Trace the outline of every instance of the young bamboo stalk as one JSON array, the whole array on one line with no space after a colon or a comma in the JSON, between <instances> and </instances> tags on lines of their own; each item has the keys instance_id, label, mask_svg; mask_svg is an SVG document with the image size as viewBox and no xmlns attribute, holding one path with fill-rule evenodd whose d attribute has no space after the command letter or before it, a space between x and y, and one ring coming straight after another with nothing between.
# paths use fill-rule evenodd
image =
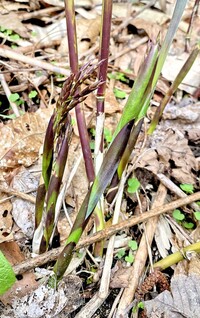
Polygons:
<instances>
[{"instance_id":1,"label":"young bamboo stalk","mask_svg":"<svg viewBox=\"0 0 200 318\"><path fill-rule=\"evenodd\" d=\"M33 241L33 248L34 252L43 252L48 249L50 240L55 226L55 208L62 180L65 165L67 157L71 131L71 127L69 111L79 103L83 101L89 93L97 89L97 88L100 83L98 81L93 84L89 85L81 91L80 86L95 70L99 66L88 63L84 66L83 66L77 74L71 74L66 81L62 89L60 97L57 103L56 108L49 122L45 138L43 155L42 174L44 180L39 187L36 202L36 223ZM46 207L44 206L45 200L46 196Z\"/></svg>"},{"instance_id":2,"label":"young bamboo stalk","mask_svg":"<svg viewBox=\"0 0 200 318\"><path fill-rule=\"evenodd\" d=\"M178 88L178 87L181 83L191 68L197 57L200 51L200 47L196 47L191 53L179 72L174 81L170 87L167 92L156 111L152 120L150 126L148 130L148 134L152 134L158 124L160 119L161 119L163 112L167 104L170 100L172 96Z\"/></svg>"},{"instance_id":3,"label":"young bamboo stalk","mask_svg":"<svg viewBox=\"0 0 200 318\"><path fill-rule=\"evenodd\" d=\"M131 131L133 125L133 121L128 122L118 134L113 142L109 148L104 158L103 162L99 171L95 179L93 184L87 194L80 209L69 236L66 242L66 245L59 257L54 267L54 271L56 276L56 280L59 281L63 277L64 273L68 266L70 262L73 255L73 251L81 236L87 224L92 213L105 189L111 180L116 170L119 163L121 157L123 153Z\"/></svg>"},{"instance_id":4,"label":"young bamboo stalk","mask_svg":"<svg viewBox=\"0 0 200 318\"><path fill-rule=\"evenodd\" d=\"M96 124L95 147L94 153L95 155L95 173L97 174L103 160L104 136L104 128L105 114L104 110L105 96L107 75L108 63L109 52L110 36L111 30L112 8L112 0L103 0L102 13L101 25L100 46L99 62L103 61L100 65L98 71L98 80L102 80L102 84L98 88L96 98L97 111ZM103 229L105 225L104 214L104 205L103 198L101 198L94 211L95 225L95 230L99 231ZM104 242L102 241L96 243L94 247L94 256L102 256L103 252Z\"/></svg>"},{"instance_id":5,"label":"young bamboo stalk","mask_svg":"<svg viewBox=\"0 0 200 318\"><path fill-rule=\"evenodd\" d=\"M65 10L67 29L68 39L69 55L70 61L70 65L72 73L76 74L79 68L78 63L78 52L77 41L76 26L75 15L74 0L65 0ZM75 110L80 140L84 159L86 171L89 183L93 182L95 175L92 157L89 141L89 137L88 135L87 128L83 111L80 104L77 104Z\"/></svg>"},{"instance_id":6,"label":"young bamboo stalk","mask_svg":"<svg viewBox=\"0 0 200 318\"><path fill-rule=\"evenodd\" d=\"M155 57L154 64L151 65L152 68L149 70L142 65L140 72L146 72L146 76L143 78L139 75L135 82L126 104L121 118L114 134L115 135L121 128L124 124L132 118L135 118L136 124L137 126L137 121L141 121L145 116L149 106L151 98L155 90L157 82L167 55L174 36L178 27L180 21L185 7L188 0L184 0L182 1L177 1L174 11L167 33L160 50ZM131 153L135 144L136 140L133 139L137 138L135 132L133 132L134 138L130 138L130 144L128 144L124 154L118 168L117 174L114 178L112 183L112 187L115 188ZM109 194L108 200L111 201L113 198L114 192Z\"/></svg>"}]
</instances>

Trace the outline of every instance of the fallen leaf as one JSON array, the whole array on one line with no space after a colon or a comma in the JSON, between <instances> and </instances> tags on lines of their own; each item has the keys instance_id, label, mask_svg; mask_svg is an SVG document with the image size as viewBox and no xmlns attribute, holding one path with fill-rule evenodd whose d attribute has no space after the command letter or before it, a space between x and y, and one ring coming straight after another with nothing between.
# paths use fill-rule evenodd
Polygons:
<instances>
[{"instance_id":1,"label":"fallen leaf","mask_svg":"<svg viewBox=\"0 0 200 318\"><path fill-rule=\"evenodd\" d=\"M12 240L13 236L12 231L13 222L11 213L12 207L10 200L3 201L5 202L0 203L0 243L7 241ZM6 197L8 196L2 195L1 196L1 200L8 198Z\"/></svg>"},{"instance_id":2,"label":"fallen leaf","mask_svg":"<svg viewBox=\"0 0 200 318\"><path fill-rule=\"evenodd\" d=\"M17 198L16 197L12 199L13 209L12 213L14 221L22 231L27 237L32 238L34 230L35 218L35 206L34 204L23 199ZM38 179L26 169L22 167L22 168L18 173L13 179L12 184L13 189L14 189L20 192L25 192L33 190L34 191L37 189L38 185ZM36 192L31 193L35 195L36 195Z\"/></svg>"},{"instance_id":3,"label":"fallen leaf","mask_svg":"<svg viewBox=\"0 0 200 318\"><path fill-rule=\"evenodd\" d=\"M43 142L44 135L45 131L50 115L48 109L46 112L40 110L35 113L26 113L20 117L14 119L7 124L3 125L0 130L0 169L4 176L5 174L11 170L22 165L27 167L33 164L38 158L39 150Z\"/></svg>"},{"instance_id":4,"label":"fallen leaf","mask_svg":"<svg viewBox=\"0 0 200 318\"><path fill-rule=\"evenodd\" d=\"M161 30L159 25L154 22L156 20L152 19L148 21L144 19L140 18L136 18L130 21L130 25L131 25L135 26L138 30L138 32L141 32L141 30L144 30L145 32L149 37L151 41L156 42L157 37ZM155 12L154 10L153 12Z\"/></svg>"},{"instance_id":5,"label":"fallen leaf","mask_svg":"<svg viewBox=\"0 0 200 318\"><path fill-rule=\"evenodd\" d=\"M173 82L178 74L178 73L185 62L189 54L185 53L182 54L177 56L168 55L168 56L165 61L164 66L162 70L162 76L168 80L172 82ZM179 89L183 90L191 94L194 94L197 89L199 88L200 84L200 58L198 57L197 57L193 65L181 84L179 85ZM173 65L173 67L170 66Z\"/></svg>"},{"instance_id":6,"label":"fallen leaf","mask_svg":"<svg viewBox=\"0 0 200 318\"><path fill-rule=\"evenodd\" d=\"M28 38L29 38L29 34L28 34L26 26L20 21L20 15L14 12L10 12L7 14L0 14L0 26L6 28L4 29L9 29L13 31L15 32L13 33L18 33L21 37Z\"/></svg>"},{"instance_id":7,"label":"fallen leaf","mask_svg":"<svg viewBox=\"0 0 200 318\"><path fill-rule=\"evenodd\" d=\"M82 304L82 300L79 293L79 289L82 287L82 282L80 278L76 276L69 275L64 278L59 284L57 289L52 288L44 284L39 286L34 292L30 293L22 298L15 300L12 305L13 307L12 316L14 315L15 318L39 318L43 317L48 318L57 317L61 317L61 313L66 317L72 312L76 309Z\"/></svg>"}]
</instances>

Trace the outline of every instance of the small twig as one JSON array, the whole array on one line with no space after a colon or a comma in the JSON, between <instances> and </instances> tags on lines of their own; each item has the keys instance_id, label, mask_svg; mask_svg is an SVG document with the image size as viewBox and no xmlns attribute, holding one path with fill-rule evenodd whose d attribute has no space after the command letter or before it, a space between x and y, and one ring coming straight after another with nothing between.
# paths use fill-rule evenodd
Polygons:
<instances>
[{"instance_id":1,"label":"small twig","mask_svg":"<svg viewBox=\"0 0 200 318\"><path fill-rule=\"evenodd\" d=\"M37 59L38 58L33 58L20 54L13 50L7 49L7 47L5 46L0 45L0 56L7 58L13 59L21 62L26 63L30 65L39 67L41 69L49 70L49 71L68 76L70 75L70 71L65 69Z\"/></svg>"},{"instance_id":2,"label":"small twig","mask_svg":"<svg viewBox=\"0 0 200 318\"><path fill-rule=\"evenodd\" d=\"M26 200L34 204L35 204L36 200L34 196L26 194L27 193L20 192L16 190L9 188L5 188L1 186L0 187L0 192L1 192L13 195L25 200ZM31 190L28 192L33 192L38 190L36 189L35 190Z\"/></svg>"},{"instance_id":3,"label":"small twig","mask_svg":"<svg viewBox=\"0 0 200 318\"><path fill-rule=\"evenodd\" d=\"M162 214L173 210L181 206L189 204L192 202L200 200L200 192L190 195L185 198L179 199L170 203L165 205L162 207L155 208L138 216L134 216L130 218L115 225L110 226L108 229L105 229L96 233L91 236L81 240L79 244L77 245L75 250L77 250L84 247L111 236L115 234L119 231L133 226L143 222L147 220L152 217L157 216ZM53 250L45 253L37 257L23 262L13 267L16 274L22 273L35 267L40 266L48 262L56 260L58 256L63 249L63 246Z\"/></svg>"},{"instance_id":4,"label":"small twig","mask_svg":"<svg viewBox=\"0 0 200 318\"><path fill-rule=\"evenodd\" d=\"M135 49L141 45L145 43L149 40L148 36L143 37L142 39L140 39L128 47L118 53L114 56L111 56L109 59L109 63L120 57L129 52Z\"/></svg>"},{"instance_id":5,"label":"small twig","mask_svg":"<svg viewBox=\"0 0 200 318\"><path fill-rule=\"evenodd\" d=\"M20 115L17 105L13 102L10 101L9 98L11 94L11 92L9 88L5 79L4 75L0 73L0 81L6 95L9 102L14 113L16 117L20 117Z\"/></svg>"}]
</instances>

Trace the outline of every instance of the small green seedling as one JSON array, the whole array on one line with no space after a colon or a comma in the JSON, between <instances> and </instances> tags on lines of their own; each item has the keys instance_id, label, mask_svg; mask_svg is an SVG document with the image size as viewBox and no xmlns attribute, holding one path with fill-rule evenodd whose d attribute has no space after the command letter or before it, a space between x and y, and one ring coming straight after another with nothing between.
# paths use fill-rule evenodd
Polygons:
<instances>
[{"instance_id":1,"label":"small green seedling","mask_svg":"<svg viewBox=\"0 0 200 318\"><path fill-rule=\"evenodd\" d=\"M130 193L135 193L138 189L140 187L140 183L137 178L129 178L128 181L128 187L127 191Z\"/></svg>"},{"instance_id":2,"label":"small green seedling","mask_svg":"<svg viewBox=\"0 0 200 318\"><path fill-rule=\"evenodd\" d=\"M126 77L124 73L120 72L115 72L117 73L109 73L108 76L109 79L113 79L118 80L125 83L128 83L129 81Z\"/></svg>"},{"instance_id":3,"label":"small green seedling","mask_svg":"<svg viewBox=\"0 0 200 318\"><path fill-rule=\"evenodd\" d=\"M138 309L140 309L144 310L144 306L145 307L143 302L142 301L140 302L135 306L132 308L132 312L135 313L136 313Z\"/></svg>"},{"instance_id":4,"label":"small green seedling","mask_svg":"<svg viewBox=\"0 0 200 318\"><path fill-rule=\"evenodd\" d=\"M28 95L30 99L35 98L37 96L38 92L36 90L32 90L29 94L30 95Z\"/></svg>"},{"instance_id":5,"label":"small green seedling","mask_svg":"<svg viewBox=\"0 0 200 318\"><path fill-rule=\"evenodd\" d=\"M117 88L114 88L113 92L114 92L115 97L119 99L123 99L126 98L126 92L123 91Z\"/></svg>"},{"instance_id":6,"label":"small green seedling","mask_svg":"<svg viewBox=\"0 0 200 318\"><path fill-rule=\"evenodd\" d=\"M37 37L37 32L36 31L32 31L31 34L31 35L35 37L36 35Z\"/></svg>"},{"instance_id":7,"label":"small green seedling","mask_svg":"<svg viewBox=\"0 0 200 318\"><path fill-rule=\"evenodd\" d=\"M134 240L132 240L128 242L128 245L132 251L136 251L138 249L138 245L136 241Z\"/></svg>"},{"instance_id":8,"label":"small green seedling","mask_svg":"<svg viewBox=\"0 0 200 318\"><path fill-rule=\"evenodd\" d=\"M129 252L128 256L125 257L125 261L128 263L132 264L134 260L134 256L131 250L129 250Z\"/></svg>"},{"instance_id":9,"label":"small green seedling","mask_svg":"<svg viewBox=\"0 0 200 318\"><path fill-rule=\"evenodd\" d=\"M0 250L0 295L3 295L7 290L11 288L14 283L15 283L16 279L14 272L12 268L12 267L8 261L5 257L3 253Z\"/></svg>"},{"instance_id":10,"label":"small green seedling","mask_svg":"<svg viewBox=\"0 0 200 318\"><path fill-rule=\"evenodd\" d=\"M172 214L175 220L179 221L183 221L185 219L185 215L178 209L175 209Z\"/></svg>"},{"instance_id":11,"label":"small green seedling","mask_svg":"<svg viewBox=\"0 0 200 318\"><path fill-rule=\"evenodd\" d=\"M16 41L20 39L20 36L17 34L11 34L9 37L10 40Z\"/></svg>"},{"instance_id":12,"label":"small green seedling","mask_svg":"<svg viewBox=\"0 0 200 318\"><path fill-rule=\"evenodd\" d=\"M24 103L24 102L20 97L18 93L12 93L9 97L9 101L12 102L13 102L18 106Z\"/></svg>"},{"instance_id":13,"label":"small green seedling","mask_svg":"<svg viewBox=\"0 0 200 318\"><path fill-rule=\"evenodd\" d=\"M187 229L192 229L194 227L194 223L190 222L188 222L184 221L183 224L183 226Z\"/></svg>"},{"instance_id":14,"label":"small green seedling","mask_svg":"<svg viewBox=\"0 0 200 318\"><path fill-rule=\"evenodd\" d=\"M122 259L125 255L125 253L126 253L124 248L122 249L121 249L117 252L116 256L118 259Z\"/></svg>"},{"instance_id":15,"label":"small green seedling","mask_svg":"<svg viewBox=\"0 0 200 318\"><path fill-rule=\"evenodd\" d=\"M180 187L185 193L190 194L194 193L194 188L192 184L180 184Z\"/></svg>"},{"instance_id":16,"label":"small green seedling","mask_svg":"<svg viewBox=\"0 0 200 318\"><path fill-rule=\"evenodd\" d=\"M110 130L106 128L104 128L104 137L107 143L110 143L112 140L112 134Z\"/></svg>"},{"instance_id":17,"label":"small green seedling","mask_svg":"<svg viewBox=\"0 0 200 318\"><path fill-rule=\"evenodd\" d=\"M194 215L196 219L196 220L200 221L200 211L196 211L195 213L194 211Z\"/></svg>"}]
</instances>

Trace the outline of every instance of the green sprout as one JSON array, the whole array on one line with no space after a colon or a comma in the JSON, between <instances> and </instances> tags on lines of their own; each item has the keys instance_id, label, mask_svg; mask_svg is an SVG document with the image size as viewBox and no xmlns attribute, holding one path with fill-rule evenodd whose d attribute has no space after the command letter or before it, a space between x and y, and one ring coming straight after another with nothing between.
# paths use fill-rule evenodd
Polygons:
<instances>
[{"instance_id":1,"label":"green sprout","mask_svg":"<svg viewBox=\"0 0 200 318\"><path fill-rule=\"evenodd\" d=\"M20 97L18 93L12 93L11 95L10 93L9 100L11 102L13 102L18 106L24 103L24 102Z\"/></svg>"},{"instance_id":2,"label":"green sprout","mask_svg":"<svg viewBox=\"0 0 200 318\"><path fill-rule=\"evenodd\" d=\"M195 213L194 211L194 215L196 219L196 220L200 221L200 211L196 211Z\"/></svg>"},{"instance_id":3,"label":"green sprout","mask_svg":"<svg viewBox=\"0 0 200 318\"><path fill-rule=\"evenodd\" d=\"M138 249L138 245L136 241L134 240L130 240L128 243L128 245L132 251L136 251Z\"/></svg>"},{"instance_id":4,"label":"green sprout","mask_svg":"<svg viewBox=\"0 0 200 318\"><path fill-rule=\"evenodd\" d=\"M122 259L125 255L125 253L126 253L124 248L122 249L121 249L117 252L116 256L118 259Z\"/></svg>"},{"instance_id":5,"label":"green sprout","mask_svg":"<svg viewBox=\"0 0 200 318\"><path fill-rule=\"evenodd\" d=\"M172 214L175 220L179 221L183 221L185 219L185 215L178 209L175 209Z\"/></svg>"},{"instance_id":6,"label":"green sprout","mask_svg":"<svg viewBox=\"0 0 200 318\"><path fill-rule=\"evenodd\" d=\"M180 184L180 187L185 193L190 194L194 193L194 186L191 184Z\"/></svg>"},{"instance_id":7,"label":"green sprout","mask_svg":"<svg viewBox=\"0 0 200 318\"><path fill-rule=\"evenodd\" d=\"M185 221L181 224L187 229L192 229L194 227L194 223L191 222L187 222Z\"/></svg>"},{"instance_id":8,"label":"green sprout","mask_svg":"<svg viewBox=\"0 0 200 318\"><path fill-rule=\"evenodd\" d=\"M128 83L129 81L126 77L124 73L120 72L115 72L117 73L109 73L108 76L109 79L113 79L118 80L125 83Z\"/></svg>"},{"instance_id":9,"label":"green sprout","mask_svg":"<svg viewBox=\"0 0 200 318\"><path fill-rule=\"evenodd\" d=\"M106 128L104 128L104 137L107 143L110 143L112 140L112 134L110 130Z\"/></svg>"},{"instance_id":10,"label":"green sprout","mask_svg":"<svg viewBox=\"0 0 200 318\"><path fill-rule=\"evenodd\" d=\"M128 181L128 190L126 190L130 193L134 193L139 189L140 185L140 183L137 178L129 178Z\"/></svg>"},{"instance_id":11,"label":"green sprout","mask_svg":"<svg viewBox=\"0 0 200 318\"><path fill-rule=\"evenodd\" d=\"M126 94L127 96L126 92L123 91L117 88L114 88L113 92L114 92L115 97L119 99L123 99L126 98Z\"/></svg>"},{"instance_id":12,"label":"green sprout","mask_svg":"<svg viewBox=\"0 0 200 318\"><path fill-rule=\"evenodd\" d=\"M132 264L134 261L134 256L131 250L129 250L129 252L128 256L125 257L125 261L128 263Z\"/></svg>"},{"instance_id":13,"label":"green sprout","mask_svg":"<svg viewBox=\"0 0 200 318\"><path fill-rule=\"evenodd\" d=\"M35 90L33 90L28 94L30 95L28 95L30 99L35 98L38 94L39 93Z\"/></svg>"}]
</instances>

